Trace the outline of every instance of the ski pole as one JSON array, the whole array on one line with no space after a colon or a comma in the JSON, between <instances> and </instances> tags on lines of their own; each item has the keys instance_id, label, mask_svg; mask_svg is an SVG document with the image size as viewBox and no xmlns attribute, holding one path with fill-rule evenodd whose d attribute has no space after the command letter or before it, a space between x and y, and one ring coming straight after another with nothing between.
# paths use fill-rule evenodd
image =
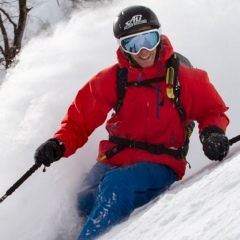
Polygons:
<instances>
[{"instance_id":1,"label":"ski pole","mask_svg":"<svg viewBox=\"0 0 240 240\"><path fill-rule=\"evenodd\" d=\"M229 144L232 145L237 142L240 141L240 135L237 136L230 139L229 140Z\"/></svg>"},{"instance_id":2,"label":"ski pole","mask_svg":"<svg viewBox=\"0 0 240 240\"><path fill-rule=\"evenodd\" d=\"M0 198L0 203L2 202L17 189L21 184L35 172L39 167L38 165L34 164L18 181L11 187L7 190L5 195L4 196Z\"/></svg>"}]
</instances>

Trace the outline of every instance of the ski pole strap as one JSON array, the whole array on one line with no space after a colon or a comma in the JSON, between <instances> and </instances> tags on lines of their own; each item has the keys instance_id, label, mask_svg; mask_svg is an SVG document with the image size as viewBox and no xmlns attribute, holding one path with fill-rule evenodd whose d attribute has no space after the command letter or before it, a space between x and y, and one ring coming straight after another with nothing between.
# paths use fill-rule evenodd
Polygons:
<instances>
[{"instance_id":1,"label":"ski pole strap","mask_svg":"<svg viewBox=\"0 0 240 240\"><path fill-rule=\"evenodd\" d=\"M185 158L184 149L184 147L181 147L177 149L173 149L167 148L162 144L152 144L144 142L131 140L128 139L115 136L109 136L109 141L112 143L118 144L117 146L112 149L105 152L107 160L108 159L109 159L119 152L123 150L125 148L135 148L145 150L151 153L156 154L167 154L172 156L176 158L176 159L180 159Z\"/></svg>"}]
</instances>

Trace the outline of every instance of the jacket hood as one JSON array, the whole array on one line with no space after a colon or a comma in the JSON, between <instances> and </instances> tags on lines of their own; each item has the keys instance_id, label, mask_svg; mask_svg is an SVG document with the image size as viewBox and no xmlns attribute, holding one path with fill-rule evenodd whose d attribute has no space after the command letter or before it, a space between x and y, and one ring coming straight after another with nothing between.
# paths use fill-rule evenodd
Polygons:
<instances>
[{"instance_id":1,"label":"jacket hood","mask_svg":"<svg viewBox=\"0 0 240 240\"><path fill-rule=\"evenodd\" d=\"M169 40L165 35L162 35L162 39L163 45L161 46L163 46L158 59L155 63L158 61L165 63L168 58L173 54L173 48L170 41ZM117 51L117 56L118 62L121 68L126 67L128 68L131 67L131 66L128 60L120 48L120 46Z\"/></svg>"}]
</instances>

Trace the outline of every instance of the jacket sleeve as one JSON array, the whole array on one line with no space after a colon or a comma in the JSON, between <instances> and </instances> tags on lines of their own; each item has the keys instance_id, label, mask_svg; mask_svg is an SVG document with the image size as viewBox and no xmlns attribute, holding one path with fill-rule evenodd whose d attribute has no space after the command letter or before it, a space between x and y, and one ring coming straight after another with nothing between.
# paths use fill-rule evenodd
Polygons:
<instances>
[{"instance_id":1,"label":"jacket sleeve","mask_svg":"<svg viewBox=\"0 0 240 240\"><path fill-rule=\"evenodd\" d=\"M73 154L77 149L81 147L87 142L88 138L95 129L104 123L109 112L113 107L116 100L116 67L111 67L104 70L99 73L87 82L83 87L77 94L73 102L68 109L61 123L61 128L55 133L54 138L61 140L64 144L65 148L64 157L67 157Z\"/></svg>"},{"instance_id":2,"label":"jacket sleeve","mask_svg":"<svg viewBox=\"0 0 240 240\"><path fill-rule=\"evenodd\" d=\"M188 119L195 120L198 122L199 132L201 134L202 130L209 126L217 126L225 132L227 127L229 123L229 119L225 113L228 109L223 100L215 88L210 82L207 74L205 71L197 69L192 69L181 65L179 72L179 79L181 87L181 93L180 97L182 104L183 108L185 111Z\"/></svg>"}]
</instances>

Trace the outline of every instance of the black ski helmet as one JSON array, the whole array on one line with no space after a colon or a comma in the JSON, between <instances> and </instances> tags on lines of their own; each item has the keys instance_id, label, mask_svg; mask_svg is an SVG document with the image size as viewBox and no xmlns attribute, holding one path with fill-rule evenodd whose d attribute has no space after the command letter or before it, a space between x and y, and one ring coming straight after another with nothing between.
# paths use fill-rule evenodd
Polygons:
<instances>
[{"instance_id":1,"label":"black ski helmet","mask_svg":"<svg viewBox=\"0 0 240 240\"><path fill-rule=\"evenodd\" d=\"M136 5L137 6L132 6L124 9L118 14L113 23L113 28L114 36L119 39L121 37L128 34L130 32L146 26L150 26L156 28L160 28L161 25L155 13L150 9L144 6Z\"/></svg>"}]
</instances>

